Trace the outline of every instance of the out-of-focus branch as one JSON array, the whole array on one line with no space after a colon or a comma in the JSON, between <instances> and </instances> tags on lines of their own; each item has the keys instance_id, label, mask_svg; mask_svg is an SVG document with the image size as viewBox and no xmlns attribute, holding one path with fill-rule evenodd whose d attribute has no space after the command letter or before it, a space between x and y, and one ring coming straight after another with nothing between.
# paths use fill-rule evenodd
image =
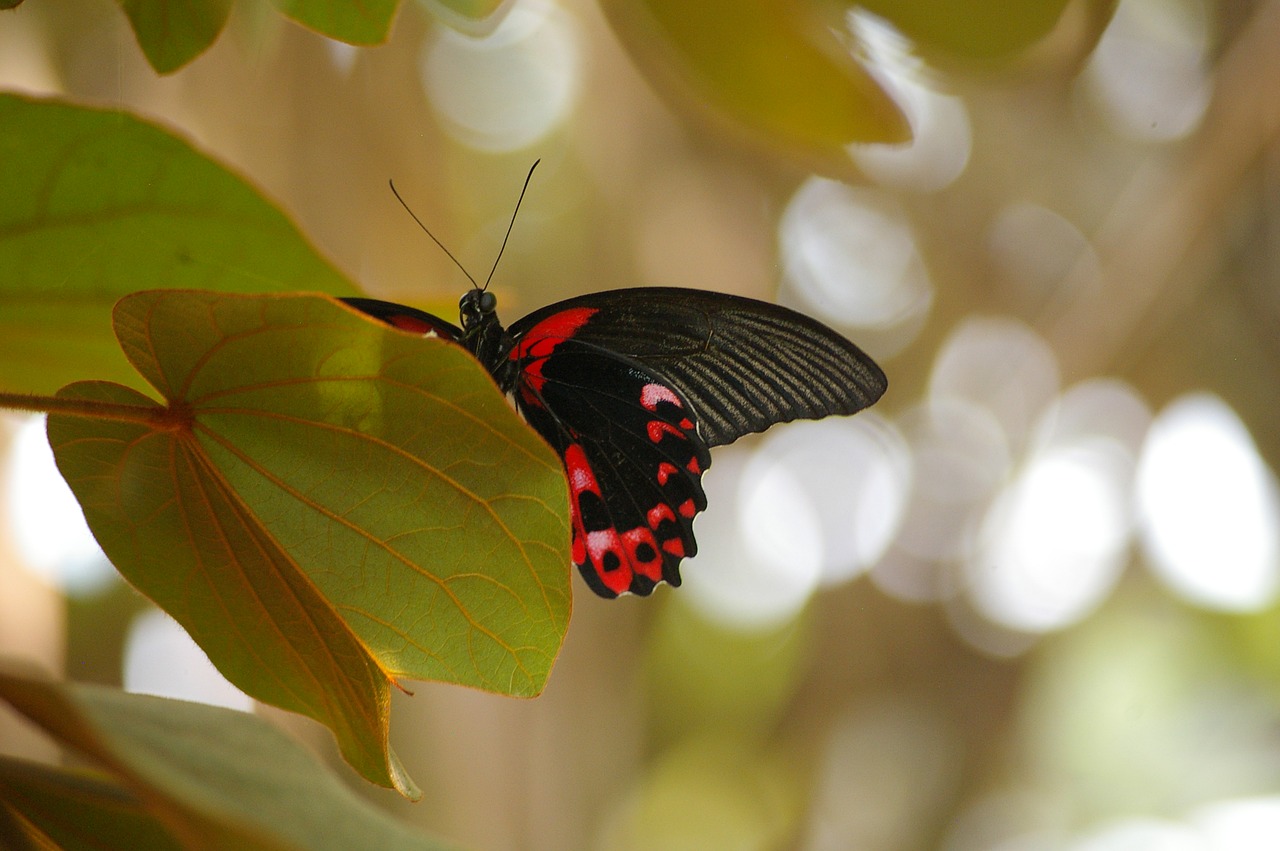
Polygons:
<instances>
[{"instance_id":1,"label":"out-of-focus branch","mask_svg":"<svg viewBox=\"0 0 1280 851\"><path fill-rule=\"evenodd\" d=\"M1213 251L1221 237L1219 225L1225 206L1280 132L1280 0L1266 0L1259 7L1217 67L1214 96L1199 133L1184 155L1155 172L1140 170L1094 238L1100 265L1083 256L1066 280L1067 302L1057 302L1043 315L1040 326L1059 355L1064 375L1075 378L1107 370L1117 359L1126 343L1145 327L1157 323L1165 311L1186 303L1204 277L1193 273Z\"/></svg>"}]
</instances>

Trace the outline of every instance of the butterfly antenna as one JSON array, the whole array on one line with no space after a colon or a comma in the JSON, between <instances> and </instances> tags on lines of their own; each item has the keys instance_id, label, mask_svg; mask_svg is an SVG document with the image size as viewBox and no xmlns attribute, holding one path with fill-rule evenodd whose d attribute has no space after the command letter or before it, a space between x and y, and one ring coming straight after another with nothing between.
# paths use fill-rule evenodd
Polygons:
<instances>
[{"instance_id":1,"label":"butterfly antenna","mask_svg":"<svg viewBox=\"0 0 1280 851\"><path fill-rule=\"evenodd\" d=\"M486 279L486 283L482 289L486 290L491 280L507 244L509 238L522 201L529 184L534 171L540 163L540 158L532 164L527 176L518 199L500 249L489 274Z\"/></svg>"},{"instance_id":2,"label":"butterfly antenna","mask_svg":"<svg viewBox=\"0 0 1280 851\"><path fill-rule=\"evenodd\" d=\"M475 288L479 286L474 278L460 262L424 224L399 194L394 184L393 180L389 180L389 185L395 197L418 225L462 272Z\"/></svg>"}]
</instances>

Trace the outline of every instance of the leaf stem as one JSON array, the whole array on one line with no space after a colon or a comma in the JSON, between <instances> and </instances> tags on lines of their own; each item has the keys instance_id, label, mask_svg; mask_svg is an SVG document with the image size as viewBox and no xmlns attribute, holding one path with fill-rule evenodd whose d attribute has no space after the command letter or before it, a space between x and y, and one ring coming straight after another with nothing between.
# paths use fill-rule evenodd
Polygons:
<instances>
[{"instance_id":1,"label":"leaf stem","mask_svg":"<svg viewBox=\"0 0 1280 851\"><path fill-rule=\"evenodd\" d=\"M177 409L158 405L132 405L83 399L0 392L0 408L31 412L63 415L98 420L118 421L142 424L152 427L173 427L190 420Z\"/></svg>"}]
</instances>

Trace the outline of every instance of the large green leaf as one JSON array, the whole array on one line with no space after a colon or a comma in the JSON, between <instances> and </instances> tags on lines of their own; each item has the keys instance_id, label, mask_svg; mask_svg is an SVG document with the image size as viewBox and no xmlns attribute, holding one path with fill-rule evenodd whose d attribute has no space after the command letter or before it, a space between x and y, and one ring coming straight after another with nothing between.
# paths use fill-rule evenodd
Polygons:
<instances>
[{"instance_id":1,"label":"large green leaf","mask_svg":"<svg viewBox=\"0 0 1280 851\"><path fill-rule=\"evenodd\" d=\"M427 851L445 846L391 818L349 790L311 754L261 718L217 707L126 693L102 687L60 684L0 665L0 697L96 768L65 770L0 757L0 815L7 810L28 841L20 846L11 835L4 847L49 847L36 843L46 839L62 849L92 851L105 848L159 849L240 849L244 851L341 851L368 848Z\"/></svg>"},{"instance_id":2,"label":"large green leaf","mask_svg":"<svg viewBox=\"0 0 1280 851\"><path fill-rule=\"evenodd\" d=\"M562 642L570 615L568 501L561 465L550 449L515 415L481 366L458 345L395 331L329 299L311 296L241 296L202 292L154 291L127 296L115 309L115 327L128 358L166 401L163 405L123 386L88 381L63 388L60 399L102 402L107 420L50 414L47 431L60 469L80 501L91 529L121 574L178 620L230 681L260 700L311 716L333 729L343 753L357 770L376 782L408 788L387 745L388 685L398 677L439 680L523 697L541 692Z\"/></svg>"},{"instance_id":3,"label":"large green leaf","mask_svg":"<svg viewBox=\"0 0 1280 851\"><path fill-rule=\"evenodd\" d=\"M140 288L183 287L247 292L304 290L348 294L356 290L307 243L290 220L241 179L164 130L119 111L91 109L12 95L0 96L0 324L0 390L49 394L70 380L98 378L143 386L116 346L109 323L110 307L121 297Z\"/></svg>"},{"instance_id":4,"label":"large green leaf","mask_svg":"<svg viewBox=\"0 0 1280 851\"><path fill-rule=\"evenodd\" d=\"M211 45L224 27L231 9L231 0L119 0L130 22L140 46L153 68L160 73L169 73L188 63Z\"/></svg>"},{"instance_id":5,"label":"large green leaf","mask_svg":"<svg viewBox=\"0 0 1280 851\"><path fill-rule=\"evenodd\" d=\"M842 160L848 144L906 142L911 136L903 112L836 34L843 21L822 19L817 3L788 0L702 0L693 4L682 0L607 0L603 5L616 32L654 81L676 92L689 92L759 138L791 150Z\"/></svg>"}]
</instances>

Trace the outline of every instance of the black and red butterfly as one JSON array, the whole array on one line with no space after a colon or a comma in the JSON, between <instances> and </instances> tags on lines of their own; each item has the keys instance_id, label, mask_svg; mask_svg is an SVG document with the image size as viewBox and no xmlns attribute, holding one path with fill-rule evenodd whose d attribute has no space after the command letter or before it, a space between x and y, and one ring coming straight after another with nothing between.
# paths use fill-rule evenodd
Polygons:
<instances>
[{"instance_id":1,"label":"black and red butterfly","mask_svg":"<svg viewBox=\"0 0 1280 851\"><path fill-rule=\"evenodd\" d=\"M430 314L406 306L365 298L344 299L348 304L397 328L440 336L464 345L484 366L525 419L563 459L571 496L573 559L591 590L608 599L627 592L647 596L659 581L680 585L679 562L697 551L692 520L708 504L699 479L710 463L709 449L781 422L852 414L874 403L888 387L884 372L856 346L818 321L783 307L738 296L679 288L629 288L591 294L549 305L504 328L497 317L495 295L476 286L460 300L461 328Z\"/></svg>"}]
</instances>

